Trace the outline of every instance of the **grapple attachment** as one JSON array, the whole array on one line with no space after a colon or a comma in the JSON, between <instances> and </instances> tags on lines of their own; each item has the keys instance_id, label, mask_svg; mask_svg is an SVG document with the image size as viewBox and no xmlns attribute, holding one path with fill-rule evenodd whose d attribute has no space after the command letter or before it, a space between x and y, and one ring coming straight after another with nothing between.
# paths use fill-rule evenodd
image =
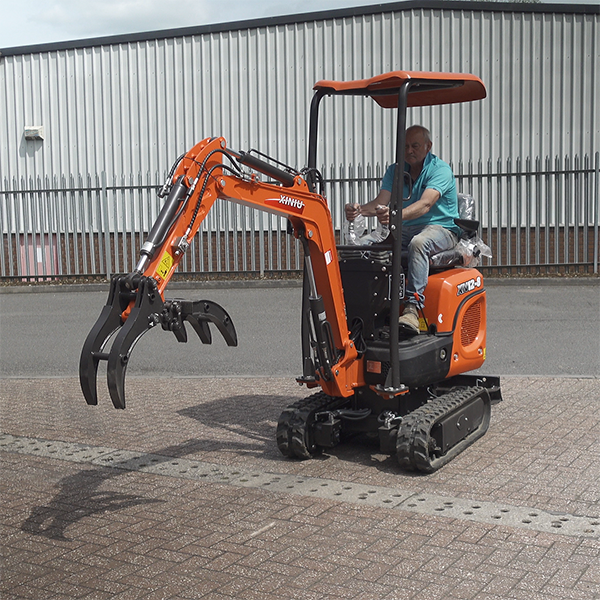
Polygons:
<instances>
[{"instance_id":1,"label":"grapple attachment","mask_svg":"<svg viewBox=\"0 0 600 600\"><path fill-rule=\"evenodd\" d=\"M154 279L142 276L132 279L131 275L119 275L112 279L107 302L95 324L88 335L82 350L79 373L81 388L87 403L91 405L97 405L97 372L100 361L107 361L107 381L111 399L115 408L125 409L125 378L127 365L134 346L145 333L160 324L164 330L172 331L179 342L187 342L186 320L190 323L204 344L209 344L213 341L208 323L214 323L229 346L237 346L237 335L229 314L219 305L211 301L163 300ZM108 352L104 351L114 334L114 338ZM131 289L133 280L137 289Z\"/></svg>"}]
</instances>

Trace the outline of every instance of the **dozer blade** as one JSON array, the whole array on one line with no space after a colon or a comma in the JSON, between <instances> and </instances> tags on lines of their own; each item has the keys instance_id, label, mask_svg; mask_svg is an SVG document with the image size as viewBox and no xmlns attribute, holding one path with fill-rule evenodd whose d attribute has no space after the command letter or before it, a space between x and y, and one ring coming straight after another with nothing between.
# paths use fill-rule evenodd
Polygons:
<instances>
[{"instance_id":1,"label":"dozer blade","mask_svg":"<svg viewBox=\"0 0 600 600\"><path fill-rule=\"evenodd\" d=\"M482 387L470 387L451 391L430 401L404 417L398 431L396 448L398 461L405 470L415 470L432 473L449 462L474 442L485 434L489 425L491 414L491 402L488 390Z\"/></svg>"}]
</instances>

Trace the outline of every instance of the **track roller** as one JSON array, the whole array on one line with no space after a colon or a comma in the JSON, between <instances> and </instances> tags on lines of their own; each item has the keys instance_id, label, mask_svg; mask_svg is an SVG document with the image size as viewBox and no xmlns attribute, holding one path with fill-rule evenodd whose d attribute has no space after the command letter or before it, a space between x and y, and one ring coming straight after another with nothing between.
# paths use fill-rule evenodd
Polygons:
<instances>
[{"instance_id":1,"label":"track roller","mask_svg":"<svg viewBox=\"0 0 600 600\"><path fill-rule=\"evenodd\" d=\"M491 405L490 396L487 389L480 387L470 387L451 391L430 401L404 417L398 431L396 447L399 464L406 470L432 473L449 462L475 441L484 435L488 428L491 414Z\"/></svg>"}]
</instances>

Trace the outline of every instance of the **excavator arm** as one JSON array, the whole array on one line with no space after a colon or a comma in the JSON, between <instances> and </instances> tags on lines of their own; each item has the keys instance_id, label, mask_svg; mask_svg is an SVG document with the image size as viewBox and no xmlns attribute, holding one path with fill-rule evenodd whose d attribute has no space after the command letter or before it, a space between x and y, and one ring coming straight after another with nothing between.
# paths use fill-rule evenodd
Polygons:
<instances>
[{"instance_id":1,"label":"excavator arm","mask_svg":"<svg viewBox=\"0 0 600 600\"><path fill-rule=\"evenodd\" d=\"M146 332L158 325L173 332L180 343L187 341L185 321L191 324L203 343L211 343L210 323L214 324L229 346L237 346L237 335L230 316L216 303L204 300L197 301L165 300L165 289L202 223L218 198L277 214L288 219L294 234L304 246L305 274L309 288L310 332L314 375L308 385L320 385L325 393L338 397L350 397L356 387L364 385L362 362L348 330L343 292L331 215L324 197L311 191L302 175L285 170L254 155L228 149L224 138L206 138L176 161L159 195L166 198L158 217L140 251L140 256L134 272L113 277L106 305L84 343L80 361L80 382L87 404L97 404L97 370L100 362L106 361L108 388L115 408L125 408L125 376L128 360L135 345ZM278 183L261 182L255 171L268 175Z\"/></svg>"}]
</instances>

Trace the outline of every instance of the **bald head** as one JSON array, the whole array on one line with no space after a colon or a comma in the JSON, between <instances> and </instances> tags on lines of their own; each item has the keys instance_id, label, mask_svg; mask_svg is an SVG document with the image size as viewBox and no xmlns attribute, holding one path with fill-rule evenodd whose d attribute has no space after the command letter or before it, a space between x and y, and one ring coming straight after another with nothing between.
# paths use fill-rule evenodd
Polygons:
<instances>
[{"instance_id":1,"label":"bald head","mask_svg":"<svg viewBox=\"0 0 600 600\"><path fill-rule=\"evenodd\" d=\"M426 143L431 143L431 136L430 131L426 128L420 125L414 125L408 128L407 128L406 132L407 138L410 133L416 133L422 135Z\"/></svg>"}]
</instances>

